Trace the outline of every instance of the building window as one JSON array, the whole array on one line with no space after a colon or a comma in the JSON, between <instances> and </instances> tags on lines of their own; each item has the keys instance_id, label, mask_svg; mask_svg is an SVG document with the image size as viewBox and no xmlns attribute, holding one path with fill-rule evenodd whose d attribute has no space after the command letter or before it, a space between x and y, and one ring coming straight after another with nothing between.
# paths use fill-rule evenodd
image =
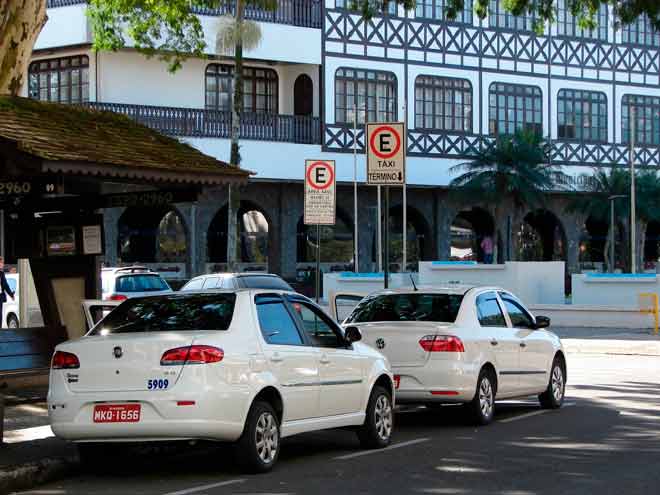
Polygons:
<instances>
[{"instance_id":1,"label":"building window","mask_svg":"<svg viewBox=\"0 0 660 495\"><path fill-rule=\"evenodd\" d=\"M432 76L418 76L415 83L415 128L420 129L437 130L459 132L472 132L472 88L470 80Z\"/></svg>"},{"instance_id":2,"label":"building window","mask_svg":"<svg viewBox=\"0 0 660 495\"><path fill-rule=\"evenodd\" d=\"M353 112L355 107L357 111L357 121L361 124L368 122L393 122L396 117L396 76L390 72L343 68L339 68L336 73L335 80L335 119L337 123L345 123L352 124L354 119Z\"/></svg>"},{"instance_id":3,"label":"building window","mask_svg":"<svg viewBox=\"0 0 660 495\"><path fill-rule=\"evenodd\" d=\"M660 46L660 32L653 27L650 22L647 15L643 14L638 17L635 21L630 24L624 25L622 29L622 37L623 43L651 46Z\"/></svg>"},{"instance_id":4,"label":"building window","mask_svg":"<svg viewBox=\"0 0 660 495\"><path fill-rule=\"evenodd\" d=\"M87 56L78 56L36 61L31 63L28 70L29 78L29 97L37 100L71 104L89 102L89 61Z\"/></svg>"},{"instance_id":5,"label":"building window","mask_svg":"<svg viewBox=\"0 0 660 495\"><path fill-rule=\"evenodd\" d=\"M491 135L508 134L514 134L518 129L528 129L542 136L542 96L540 88L533 86L499 83L492 83L489 90L489 131Z\"/></svg>"},{"instance_id":6,"label":"building window","mask_svg":"<svg viewBox=\"0 0 660 495\"><path fill-rule=\"evenodd\" d=\"M558 13L557 22L557 31L559 36L575 37L597 39L607 41L608 37L608 7L605 3L600 6L596 18L597 25L595 29L589 30L580 27L576 18L571 12L570 8L571 2L568 0L558 0L557 9Z\"/></svg>"},{"instance_id":7,"label":"building window","mask_svg":"<svg viewBox=\"0 0 660 495\"><path fill-rule=\"evenodd\" d=\"M607 109L607 99L605 94L601 92L561 89L558 95L558 139L577 140L591 142L607 142L607 130L608 126Z\"/></svg>"},{"instance_id":8,"label":"building window","mask_svg":"<svg viewBox=\"0 0 660 495\"><path fill-rule=\"evenodd\" d=\"M244 112L253 113L278 113L278 77L275 70L249 67L243 67L243 85L244 89L243 102ZM206 108L223 111L231 111L231 104L233 97L233 77L234 67L229 65L211 64L206 69L205 89L206 95Z\"/></svg>"},{"instance_id":9,"label":"building window","mask_svg":"<svg viewBox=\"0 0 660 495\"><path fill-rule=\"evenodd\" d=\"M490 0L489 13L489 26L492 28L498 28L515 30L520 31L533 31L536 20L536 12L515 16L505 10L502 0Z\"/></svg>"},{"instance_id":10,"label":"building window","mask_svg":"<svg viewBox=\"0 0 660 495\"><path fill-rule=\"evenodd\" d=\"M397 15L397 4L395 0L388 0L386 7L384 9L383 0L370 0L373 10L381 15L385 14L394 16ZM335 0L335 6L337 9L348 10L355 10L353 5L354 1L356 2L356 6L359 6L359 0L339 0Z\"/></svg>"},{"instance_id":11,"label":"building window","mask_svg":"<svg viewBox=\"0 0 660 495\"><path fill-rule=\"evenodd\" d=\"M655 146L660 145L660 98L656 97L637 95L624 95L622 102L622 133L624 143L629 143L630 139L631 121L630 122L631 109L634 108L635 114L635 144L640 145L651 145Z\"/></svg>"},{"instance_id":12,"label":"building window","mask_svg":"<svg viewBox=\"0 0 660 495\"><path fill-rule=\"evenodd\" d=\"M416 5L415 17L418 18L448 21L446 12L448 1L446 0L417 0ZM458 12L455 19L449 21L466 24L473 24L473 5L472 0L465 0L463 10Z\"/></svg>"}]
</instances>

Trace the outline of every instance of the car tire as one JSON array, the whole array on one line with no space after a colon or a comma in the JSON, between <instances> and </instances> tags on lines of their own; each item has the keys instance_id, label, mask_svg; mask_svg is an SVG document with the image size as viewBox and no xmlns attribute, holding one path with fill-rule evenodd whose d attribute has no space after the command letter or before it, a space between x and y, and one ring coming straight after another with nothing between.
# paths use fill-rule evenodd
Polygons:
<instances>
[{"instance_id":1,"label":"car tire","mask_svg":"<svg viewBox=\"0 0 660 495\"><path fill-rule=\"evenodd\" d=\"M363 448L372 449L378 449L387 447L391 442L391 437L394 424L394 418L391 393L381 386L375 386L372 391L367 405L366 412L365 422L357 431L358 437Z\"/></svg>"},{"instance_id":2,"label":"car tire","mask_svg":"<svg viewBox=\"0 0 660 495\"><path fill-rule=\"evenodd\" d=\"M496 392L495 379L493 372L488 369L482 369L477 380L477 385L474 398L467 404L467 408L474 423L478 425L488 425L493 421L494 415L494 405Z\"/></svg>"},{"instance_id":3,"label":"car tire","mask_svg":"<svg viewBox=\"0 0 660 495\"><path fill-rule=\"evenodd\" d=\"M264 473L271 470L279 457L281 442L279 420L273 407L268 402L257 401L252 406L248 414L244 431L237 443L237 459L239 464L246 472L255 473Z\"/></svg>"},{"instance_id":4,"label":"car tire","mask_svg":"<svg viewBox=\"0 0 660 495\"><path fill-rule=\"evenodd\" d=\"M15 314L9 314L7 318L7 328L11 329L15 329L19 328L19 321Z\"/></svg>"},{"instance_id":5,"label":"car tire","mask_svg":"<svg viewBox=\"0 0 660 495\"><path fill-rule=\"evenodd\" d=\"M565 365L559 356L554 359L550 374L549 382L546 391L539 395L539 400L542 407L546 409L557 409L561 407L564 401L566 380L566 374Z\"/></svg>"}]
</instances>

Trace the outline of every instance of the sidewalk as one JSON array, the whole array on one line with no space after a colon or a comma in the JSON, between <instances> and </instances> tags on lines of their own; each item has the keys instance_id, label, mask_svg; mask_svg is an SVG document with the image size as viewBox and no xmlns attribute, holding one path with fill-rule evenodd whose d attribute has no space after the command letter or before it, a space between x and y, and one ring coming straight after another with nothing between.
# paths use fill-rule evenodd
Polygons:
<instances>
[{"instance_id":1,"label":"sidewalk","mask_svg":"<svg viewBox=\"0 0 660 495\"><path fill-rule=\"evenodd\" d=\"M47 409L45 401L46 389L41 388L15 392L5 393L4 443L0 447L0 494L12 493L17 490L28 489L64 475L74 469L77 464L75 447L53 437L52 432L48 424Z\"/></svg>"},{"instance_id":2,"label":"sidewalk","mask_svg":"<svg viewBox=\"0 0 660 495\"><path fill-rule=\"evenodd\" d=\"M5 444L0 447L0 495L30 488L73 473L78 469L78 461L75 446L53 437L48 422L46 401L46 389L41 388L6 394L5 425ZM649 330L629 330L578 328L552 328L560 336L568 354L632 354L660 356L660 336L656 336Z\"/></svg>"},{"instance_id":3,"label":"sidewalk","mask_svg":"<svg viewBox=\"0 0 660 495\"><path fill-rule=\"evenodd\" d=\"M639 329L581 328L551 327L553 331L561 337L564 347L568 353L611 354L660 356L660 335L655 335L651 329Z\"/></svg>"}]
</instances>

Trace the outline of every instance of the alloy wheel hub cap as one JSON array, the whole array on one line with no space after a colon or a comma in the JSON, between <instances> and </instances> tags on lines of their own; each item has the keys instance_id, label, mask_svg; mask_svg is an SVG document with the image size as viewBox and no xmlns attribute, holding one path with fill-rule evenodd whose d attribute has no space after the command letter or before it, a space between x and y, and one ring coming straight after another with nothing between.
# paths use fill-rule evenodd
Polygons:
<instances>
[{"instance_id":1,"label":"alloy wheel hub cap","mask_svg":"<svg viewBox=\"0 0 660 495\"><path fill-rule=\"evenodd\" d=\"M375 409L375 424L377 433L382 440L388 440L392 431L392 408L389 400L386 396L382 395L377 398Z\"/></svg>"},{"instance_id":2,"label":"alloy wheel hub cap","mask_svg":"<svg viewBox=\"0 0 660 495\"><path fill-rule=\"evenodd\" d=\"M273 462L277 454L279 446L279 433L276 420L271 413L265 412L258 418L255 435L257 454L264 463L269 464Z\"/></svg>"}]
</instances>

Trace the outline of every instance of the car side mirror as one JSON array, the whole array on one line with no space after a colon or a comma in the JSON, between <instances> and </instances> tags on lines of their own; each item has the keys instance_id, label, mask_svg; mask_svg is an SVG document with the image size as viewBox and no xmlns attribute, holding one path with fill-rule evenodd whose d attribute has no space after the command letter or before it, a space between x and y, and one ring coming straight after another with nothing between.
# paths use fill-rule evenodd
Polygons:
<instances>
[{"instance_id":1,"label":"car side mirror","mask_svg":"<svg viewBox=\"0 0 660 495\"><path fill-rule=\"evenodd\" d=\"M354 326L350 326L346 328L345 333L345 337L346 341L350 344L360 341L362 339L362 335L360 330L356 327Z\"/></svg>"},{"instance_id":2,"label":"car side mirror","mask_svg":"<svg viewBox=\"0 0 660 495\"><path fill-rule=\"evenodd\" d=\"M551 322L550 318L546 316L536 316L536 322L535 329L540 329L549 327Z\"/></svg>"}]
</instances>

